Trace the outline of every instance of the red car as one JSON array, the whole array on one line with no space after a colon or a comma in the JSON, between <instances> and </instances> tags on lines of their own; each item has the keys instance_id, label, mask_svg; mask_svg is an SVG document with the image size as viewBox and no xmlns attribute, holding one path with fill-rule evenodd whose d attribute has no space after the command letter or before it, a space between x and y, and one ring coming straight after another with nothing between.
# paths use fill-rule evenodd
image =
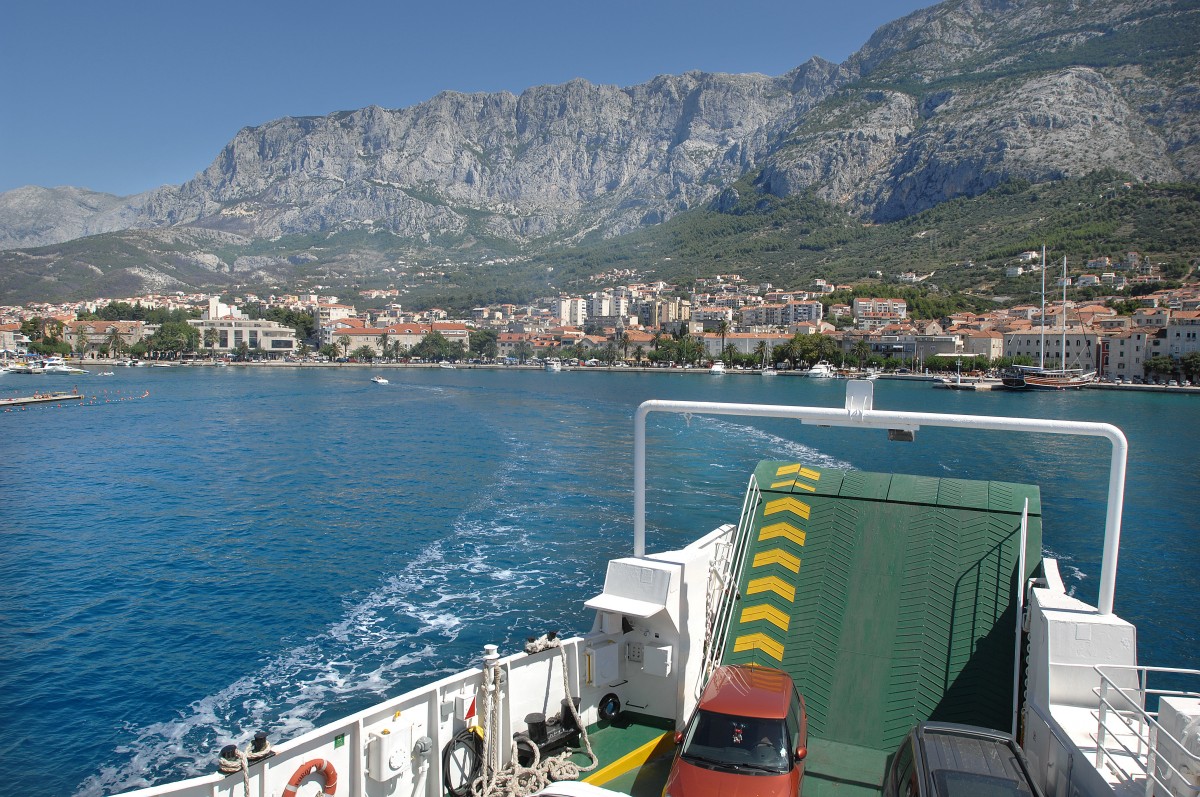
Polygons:
<instances>
[{"instance_id":1,"label":"red car","mask_svg":"<svg viewBox=\"0 0 1200 797\"><path fill-rule=\"evenodd\" d=\"M807 748L807 721L803 699L786 673L771 668L727 665L717 669L705 688L685 731L676 733L676 743L681 745L672 765L663 797L703 797L708 794L729 797L794 797L800 793Z\"/></svg>"}]
</instances>

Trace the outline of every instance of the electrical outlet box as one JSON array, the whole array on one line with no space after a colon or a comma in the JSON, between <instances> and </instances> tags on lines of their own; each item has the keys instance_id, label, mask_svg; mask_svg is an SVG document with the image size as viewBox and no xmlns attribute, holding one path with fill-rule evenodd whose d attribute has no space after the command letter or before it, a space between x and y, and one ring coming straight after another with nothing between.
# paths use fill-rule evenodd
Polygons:
<instances>
[{"instance_id":1,"label":"electrical outlet box","mask_svg":"<svg viewBox=\"0 0 1200 797\"><path fill-rule=\"evenodd\" d=\"M641 669L647 674L659 677L669 677L672 670L672 648L668 645L644 645L644 658Z\"/></svg>"},{"instance_id":2,"label":"electrical outlet box","mask_svg":"<svg viewBox=\"0 0 1200 797\"><path fill-rule=\"evenodd\" d=\"M594 686L605 686L619 680L619 656L620 646L613 640L604 640L594 646L586 649L587 673L587 683Z\"/></svg>"},{"instance_id":3,"label":"electrical outlet box","mask_svg":"<svg viewBox=\"0 0 1200 797\"><path fill-rule=\"evenodd\" d=\"M399 725L368 733L367 767L369 777L375 781L385 782L408 773L411 765L412 749L412 727L408 725Z\"/></svg>"}]
</instances>

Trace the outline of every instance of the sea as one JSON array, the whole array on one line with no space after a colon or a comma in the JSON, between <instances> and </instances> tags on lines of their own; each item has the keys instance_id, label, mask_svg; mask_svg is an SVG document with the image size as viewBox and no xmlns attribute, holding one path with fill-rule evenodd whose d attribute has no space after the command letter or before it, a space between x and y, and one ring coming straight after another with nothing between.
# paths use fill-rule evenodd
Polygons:
<instances>
[{"instance_id":1,"label":"sea","mask_svg":"<svg viewBox=\"0 0 1200 797\"><path fill-rule=\"evenodd\" d=\"M526 637L550 630L576 635L592 627L583 601L601 590L606 560L632 552L632 418L638 403L651 398L843 406L845 382L742 374L583 369L560 373L513 369L344 368L120 368L110 377L0 376L0 398L52 387L79 391L84 399L0 412L0 761L12 794L99 795L211 772L220 746L245 742L261 728L275 743L476 662L484 643L514 653ZM821 466L1036 483L1042 491L1047 554L1059 558L1069 588L1090 603L1096 598L1110 449L1104 440L921 429L913 442L888 442L885 433L809 426L794 421L654 414L649 425L648 550L675 549L737 515L750 473L760 459L787 459ZM1106 421L1122 427L1130 442L1130 463L1116 599L1116 613L1137 624L1142 664L1200 668L1200 493L1195 480L1200 444L1200 396L1094 390L1065 393L973 393L931 389L929 381L875 381L875 408Z\"/></svg>"}]
</instances>

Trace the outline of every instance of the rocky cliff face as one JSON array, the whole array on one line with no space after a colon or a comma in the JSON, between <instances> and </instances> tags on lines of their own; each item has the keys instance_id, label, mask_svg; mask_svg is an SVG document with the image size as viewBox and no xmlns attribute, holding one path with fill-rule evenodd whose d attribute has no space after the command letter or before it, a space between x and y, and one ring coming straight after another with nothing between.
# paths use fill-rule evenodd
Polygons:
<instances>
[{"instance_id":1,"label":"rocky cliff face","mask_svg":"<svg viewBox=\"0 0 1200 797\"><path fill-rule=\"evenodd\" d=\"M724 186L755 167L777 137L844 80L844 73L832 64L814 59L786 76L690 74L661 77L632 89L593 85L581 80L530 89L520 95L444 93L410 109L390 110L376 107L319 118L290 118L241 131L207 170L177 190L157 191L143 206L144 223L202 225L260 237L364 226L410 237L477 233L518 240L551 234L583 233L599 227L610 235L652 223L710 199Z\"/></svg>"},{"instance_id":2,"label":"rocky cliff face","mask_svg":"<svg viewBox=\"0 0 1200 797\"><path fill-rule=\"evenodd\" d=\"M0 194L0 249L38 247L95 234L130 228L138 223L143 195L124 198L74 187L46 188L27 186Z\"/></svg>"},{"instance_id":3,"label":"rocky cliff face","mask_svg":"<svg viewBox=\"0 0 1200 797\"><path fill-rule=\"evenodd\" d=\"M759 181L768 192L785 195L808 189L877 222L902 218L958 196L975 196L1015 176L1036 182L1080 175L1112 167L1148 181L1200 178L1200 139L1197 134L1200 83L1195 55L1178 46L1200 27L1200 10L1190 3L1076 1L1051 3L1028 0L962 0L925 9L882 28L844 65L856 79L833 100L816 109L766 161ZM1157 43L1167 45L1155 53L1145 49Z\"/></svg>"},{"instance_id":4,"label":"rocky cliff face","mask_svg":"<svg viewBox=\"0 0 1200 797\"><path fill-rule=\"evenodd\" d=\"M896 220L958 196L974 196L1008 179L1051 180L1112 166L1144 180L1200 179L1200 66L1194 48L1200 37L1200 9L1193 0L949 0L884 26L842 66L814 59L784 76L700 74L666 76L626 89L578 81L511 94L442 94L411 108L392 110L375 107L317 118L288 118L241 131L205 171L187 183L126 200L67 189L25 189L0 196L0 247L27 246L125 227L194 227L257 238L359 228L422 241L468 243L477 238L572 240L593 231L614 236L706 203L743 176L753 175L762 189L781 196L808 190L871 221Z\"/></svg>"}]
</instances>

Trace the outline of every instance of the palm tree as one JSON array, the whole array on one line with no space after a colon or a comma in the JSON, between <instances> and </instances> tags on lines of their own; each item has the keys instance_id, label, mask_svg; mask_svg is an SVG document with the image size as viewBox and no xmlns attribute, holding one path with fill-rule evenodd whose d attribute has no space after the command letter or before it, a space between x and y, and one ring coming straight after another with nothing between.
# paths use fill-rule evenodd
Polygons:
<instances>
[{"instance_id":1,"label":"palm tree","mask_svg":"<svg viewBox=\"0 0 1200 797\"><path fill-rule=\"evenodd\" d=\"M337 343L344 355L348 355L351 341L348 335L343 335L338 338Z\"/></svg>"},{"instance_id":2,"label":"palm tree","mask_svg":"<svg viewBox=\"0 0 1200 797\"><path fill-rule=\"evenodd\" d=\"M108 340L109 348L113 357L119 357L124 347L124 341L119 328L114 325L109 333Z\"/></svg>"},{"instance_id":3,"label":"palm tree","mask_svg":"<svg viewBox=\"0 0 1200 797\"><path fill-rule=\"evenodd\" d=\"M759 341L756 347L755 352L756 363L760 365L762 368L766 368L766 353L767 345L766 341Z\"/></svg>"},{"instance_id":4,"label":"palm tree","mask_svg":"<svg viewBox=\"0 0 1200 797\"><path fill-rule=\"evenodd\" d=\"M644 353L644 349L642 345L637 345L634 350L635 362L640 365L643 358Z\"/></svg>"},{"instance_id":5,"label":"palm tree","mask_svg":"<svg viewBox=\"0 0 1200 797\"><path fill-rule=\"evenodd\" d=\"M618 328L615 338L615 344L622 352L622 358L627 359L628 355L628 351L630 343L627 334L623 328Z\"/></svg>"},{"instance_id":6,"label":"palm tree","mask_svg":"<svg viewBox=\"0 0 1200 797\"><path fill-rule=\"evenodd\" d=\"M388 359L390 347L390 340L388 331L383 331L378 338L378 342L381 354L381 358L385 360Z\"/></svg>"},{"instance_id":7,"label":"palm tree","mask_svg":"<svg viewBox=\"0 0 1200 797\"><path fill-rule=\"evenodd\" d=\"M851 354L859 360L859 371L865 370L866 361L870 354L870 345L865 338L861 338L854 344Z\"/></svg>"},{"instance_id":8,"label":"palm tree","mask_svg":"<svg viewBox=\"0 0 1200 797\"><path fill-rule=\"evenodd\" d=\"M215 328L209 328L204 331L203 336L204 346L208 349L210 358L215 354L215 347L218 340L219 334Z\"/></svg>"},{"instance_id":9,"label":"palm tree","mask_svg":"<svg viewBox=\"0 0 1200 797\"><path fill-rule=\"evenodd\" d=\"M723 319L718 324L717 330L721 338L721 351L722 361L727 365L729 365L726 353L726 336L730 328L729 320Z\"/></svg>"},{"instance_id":10,"label":"palm tree","mask_svg":"<svg viewBox=\"0 0 1200 797\"><path fill-rule=\"evenodd\" d=\"M805 359L808 353L806 345L802 335L797 334L783 346L783 355L789 362L794 370L798 361Z\"/></svg>"}]
</instances>

